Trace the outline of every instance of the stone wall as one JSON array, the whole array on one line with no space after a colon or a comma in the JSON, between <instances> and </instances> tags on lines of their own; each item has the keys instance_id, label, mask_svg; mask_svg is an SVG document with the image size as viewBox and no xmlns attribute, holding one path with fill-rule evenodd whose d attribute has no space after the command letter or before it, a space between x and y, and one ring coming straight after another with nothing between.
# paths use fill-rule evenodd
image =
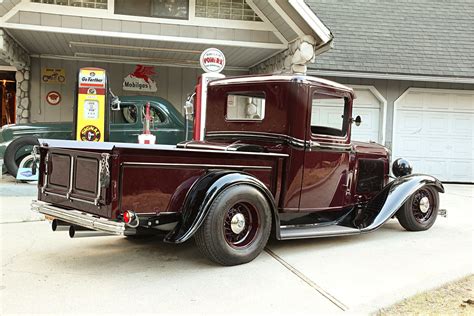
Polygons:
<instances>
[{"instance_id":1,"label":"stone wall","mask_svg":"<svg viewBox=\"0 0 474 316\"><path fill-rule=\"evenodd\" d=\"M16 75L16 123L24 123L29 121L30 115L30 101L29 97L30 81L30 58L27 52L10 37L4 30L0 29L0 59L12 66L16 67L17 70Z\"/></svg>"},{"instance_id":2,"label":"stone wall","mask_svg":"<svg viewBox=\"0 0 474 316\"><path fill-rule=\"evenodd\" d=\"M316 41L311 35L306 35L301 37L288 45L288 49L270 58L251 69L250 72L254 74L265 73L271 74L292 73L296 73L305 74L307 70L307 64L315 62L316 50Z\"/></svg>"}]
</instances>

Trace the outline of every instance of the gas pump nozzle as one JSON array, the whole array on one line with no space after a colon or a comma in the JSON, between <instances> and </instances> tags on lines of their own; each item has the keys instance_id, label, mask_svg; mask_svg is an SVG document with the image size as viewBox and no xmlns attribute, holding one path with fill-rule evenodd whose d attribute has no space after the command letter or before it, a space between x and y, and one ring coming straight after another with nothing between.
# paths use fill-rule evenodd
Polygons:
<instances>
[{"instance_id":1,"label":"gas pump nozzle","mask_svg":"<svg viewBox=\"0 0 474 316\"><path fill-rule=\"evenodd\" d=\"M194 117L194 98L196 94L195 92L193 93L188 95L184 106L183 106L185 117L185 141L189 140L188 135L189 137L189 121L193 121Z\"/></svg>"},{"instance_id":2,"label":"gas pump nozzle","mask_svg":"<svg viewBox=\"0 0 474 316\"><path fill-rule=\"evenodd\" d=\"M120 106L121 102L119 98L113 93L111 89L109 89L109 91L111 98L110 104L111 110L117 111L120 110Z\"/></svg>"}]
</instances>

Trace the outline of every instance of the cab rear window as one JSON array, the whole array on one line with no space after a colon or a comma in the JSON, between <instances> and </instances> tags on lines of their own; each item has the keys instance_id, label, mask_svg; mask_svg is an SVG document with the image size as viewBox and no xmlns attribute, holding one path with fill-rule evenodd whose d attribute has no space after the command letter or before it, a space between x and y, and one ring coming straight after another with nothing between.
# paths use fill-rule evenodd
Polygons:
<instances>
[{"instance_id":1,"label":"cab rear window","mask_svg":"<svg viewBox=\"0 0 474 316\"><path fill-rule=\"evenodd\" d=\"M264 119L265 115L265 96L264 92L257 92L254 91L250 92L234 92L227 95L227 102L226 119L232 121L260 121Z\"/></svg>"}]
</instances>

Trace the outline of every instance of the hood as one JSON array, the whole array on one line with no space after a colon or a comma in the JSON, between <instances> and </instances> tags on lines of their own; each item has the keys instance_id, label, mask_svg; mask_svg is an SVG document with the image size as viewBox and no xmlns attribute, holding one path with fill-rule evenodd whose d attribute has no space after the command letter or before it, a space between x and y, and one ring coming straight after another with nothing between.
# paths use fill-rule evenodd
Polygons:
<instances>
[{"instance_id":1,"label":"hood","mask_svg":"<svg viewBox=\"0 0 474 316\"><path fill-rule=\"evenodd\" d=\"M0 133L0 142L7 142L21 136L38 135L45 136L43 135L58 133L72 133L72 122L42 122L40 123L36 123L14 124L5 125L1 128Z\"/></svg>"},{"instance_id":2,"label":"hood","mask_svg":"<svg viewBox=\"0 0 474 316\"><path fill-rule=\"evenodd\" d=\"M365 155L371 155L379 157L387 157L391 154L390 153L389 149L377 143L373 143L373 142L370 143L354 141L353 143L352 141L353 146L353 150L358 154Z\"/></svg>"}]
</instances>

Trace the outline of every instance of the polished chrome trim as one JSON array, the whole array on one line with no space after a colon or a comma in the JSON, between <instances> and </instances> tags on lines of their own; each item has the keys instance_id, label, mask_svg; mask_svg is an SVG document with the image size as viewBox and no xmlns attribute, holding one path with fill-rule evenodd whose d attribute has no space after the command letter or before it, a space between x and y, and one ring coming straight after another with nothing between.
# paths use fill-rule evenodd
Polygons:
<instances>
[{"instance_id":1,"label":"polished chrome trim","mask_svg":"<svg viewBox=\"0 0 474 316\"><path fill-rule=\"evenodd\" d=\"M223 132L217 131L219 132L210 132L206 133L206 138L234 137L239 138L249 137L252 138L258 137L273 140L277 140L281 142L285 142L298 147L304 147L309 144L304 140L293 137L283 134L276 133L254 132L231 131L227 132Z\"/></svg>"},{"instance_id":2,"label":"polished chrome trim","mask_svg":"<svg viewBox=\"0 0 474 316\"><path fill-rule=\"evenodd\" d=\"M175 168L173 167L190 168L194 168L217 169L224 169L228 168L241 169L255 169L270 170L273 168L270 166L258 166L236 165L229 165L207 164L199 164L177 163L158 163L136 162L124 162L120 165L125 166L133 166L138 167L143 166L164 167L168 167Z\"/></svg>"},{"instance_id":3,"label":"polished chrome trim","mask_svg":"<svg viewBox=\"0 0 474 316\"><path fill-rule=\"evenodd\" d=\"M280 240L291 239L316 238L319 237L342 236L361 234L360 229L343 226L335 225L324 226L310 225L298 226L284 226L280 227Z\"/></svg>"},{"instance_id":4,"label":"polished chrome trim","mask_svg":"<svg viewBox=\"0 0 474 316\"><path fill-rule=\"evenodd\" d=\"M327 150L332 151L347 151L349 152L353 150L353 148L352 144L340 144L330 143L332 144L318 142L314 141L310 141L310 150L314 150L313 149L325 151Z\"/></svg>"},{"instance_id":5,"label":"polished chrome trim","mask_svg":"<svg viewBox=\"0 0 474 316\"><path fill-rule=\"evenodd\" d=\"M253 132L229 131L231 132L209 132L206 134L206 138L233 137L237 138L250 137L254 138L257 137L286 142L292 145L299 147L303 147L320 150L351 151L353 150L352 144L346 144L328 143L320 142L312 140L310 141L306 141L301 139L286 135L277 133Z\"/></svg>"},{"instance_id":6,"label":"polished chrome trim","mask_svg":"<svg viewBox=\"0 0 474 316\"><path fill-rule=\"evenodd\" d=\"M58 196L59 197L65 198L66 196L64 194L60 194L58 193L52 192L45 190L44 189L42 193L46 195Z\"/></svg>"},{"instance_id":7,"label":"polished chrome trim","mask_svg":"<svg viewBox=\"0 0 474 316\"><path fill-rule=\"evenodd\" d=\"M72 196L68 198L70 199L70 200L82 202L90 204L97 206L99 205L94 201L92 201L88 200L75 197Z\"/></svg>"},{"instance_id":8,"label":"polished chrome trim","mask_svg":"<svg viewBox=\"0 0 474 316\"><path fill-rule=\"evenodd\" d=\"M30 204L32 210L65 222L90 229L117 235L123 235L126 230L125 223L110 220L106 218L96 216L77 210L67 210L51 205L53 204L38 201L34 201Z\"/></svg>"},{"instance_id":9,"label":"polished chrome trim","mask_svg":"<svg viewBox=\"0 0 474 316\"><path fill-rule=\"evenodd\" d=\"M73 189L74 171L74 156L70 155L70 178L68 191L66 194L66 198L69 199Z\"/></svg>"},{"instance_id":10,"label":"polished chrome trim","mask_svg":"<svg viewBox=\"0 0 474 316\"><path fill-rule=\"evenodd\" d=\"M231 150L230 145L224 146L213 145L205 144L198 144L190 142L186 142L186 143L177 144L178 149L179 148L192 149L194 148L199 149L207 149L218 150L222 150L226 151Z\"/></svg>"}]
</instances>

